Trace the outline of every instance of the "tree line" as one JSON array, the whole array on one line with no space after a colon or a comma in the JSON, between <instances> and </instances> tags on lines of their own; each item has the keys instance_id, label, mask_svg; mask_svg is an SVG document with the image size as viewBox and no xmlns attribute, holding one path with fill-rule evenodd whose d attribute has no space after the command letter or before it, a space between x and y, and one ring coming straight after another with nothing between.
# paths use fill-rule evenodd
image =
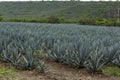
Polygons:
<instances>
[{"instance_id":1,"label":"tree line","mask_svg":"<svg viewBox=\"0 0 120 80\"><path fill-rule=\"evenodd\" d=\"M24 18L13 18L5 20L4 20L2 16L0 16L0 21L1 21L5 22L3 21L10 22L29 22L44 23L75 23L83 25L94 25L109 26L120 26L120 21L118 21L114 19L99 18L93 18L85 16L81 16L80 18L70 18L58 17L52 16L45 18L36 19Z\"/></svg>"}]
</instances>

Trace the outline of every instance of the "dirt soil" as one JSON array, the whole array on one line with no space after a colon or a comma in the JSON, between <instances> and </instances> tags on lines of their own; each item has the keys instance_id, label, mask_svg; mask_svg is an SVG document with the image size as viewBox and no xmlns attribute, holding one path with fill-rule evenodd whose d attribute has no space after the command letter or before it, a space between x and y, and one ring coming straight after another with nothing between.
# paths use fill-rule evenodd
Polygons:
<instances>
[{"instance_id":1,"label":"dirt soil","mask_svg":"<svg viewBox=\"0 0 120 80\"><path fill-rule=\"evenodd\" d=\"M112 76L102 75L97 75L99 74L92 76L94 75L89 74L85 69L78 69L70 68L69 66L54 62L47 62L49 61L46 62L47 70L46 69L45 73L39 73L39 72L34 70L32 71L26 71L16 70L16 79L13 80L120 80L120 78ZM0 79L1 80L12 80L8 78L10 77L4 77L6 78Z\"/></svg>"}]
</instances>

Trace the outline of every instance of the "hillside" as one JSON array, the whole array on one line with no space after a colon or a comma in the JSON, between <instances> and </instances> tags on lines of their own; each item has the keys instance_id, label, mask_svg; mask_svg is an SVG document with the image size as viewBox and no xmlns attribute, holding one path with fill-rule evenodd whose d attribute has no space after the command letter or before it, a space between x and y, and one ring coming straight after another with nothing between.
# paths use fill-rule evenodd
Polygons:
<instances>
[{"instance_id":1,"label":"hillside","mask_svg":"<svg viewBox=\"0 0 120 80\"><path fill-rule=\"evenodd\" d=\"M84 15L87 16L91 17L104 18L115 18L115 17L117 14L117 10L120 5L120 2L88 2L72 1L68 2L67 0L66 2L60 1L44 2L40 1L42 2L0 2L0 15L1 15L5 18L39 18L51 16L56 16L68 18L77 18Z\"/></svg>"}]
</instances>

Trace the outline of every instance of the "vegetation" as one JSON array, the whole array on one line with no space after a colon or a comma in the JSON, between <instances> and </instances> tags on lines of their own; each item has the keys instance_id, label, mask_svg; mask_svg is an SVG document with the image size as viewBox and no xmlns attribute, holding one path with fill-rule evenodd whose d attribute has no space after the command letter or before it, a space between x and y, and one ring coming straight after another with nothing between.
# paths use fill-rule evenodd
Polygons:
<instances>
[{"instance_id":1,"label":"vegetation","mask_svg":"<svg viewBox=\"0 0 120 80\"><path fill-rule=\"evenodd\" d=\"M12 68L10 69L6 69L2 67L0 67L0 78L7 76L14 76L15 74L14 70Z\"/></svg>"},{"instance_id":2,"label":"vegetation","mask_svg":"<svg viewBox=\"0 0 120 80\"><path fill-rule=\"evenodd\" d=\"M59 18L52 16L50 17L48 17L48 23L59 23L59 21L60 23Z\"/></svg>"},{"instance_id":3,"label":"vegetation","mask_svg":"<svg viewBox=\"0 0 120 80\"><path fill-rule=\"evenodd\" d=\"M83 16L78 19L76 18L70 18L72 19L68 18L60 17L51 16L47 18L32 19L26 18L21 19L19 18L12 18L5 21L7 22L30 22L45 23L77 23L83 25L94 25L109 26L120 26L120 22L116 21L118 20L110 19L106 19L92 18L87 17ZM6 20L2 20L4 21Z\"/></svg>"},{"instance_id":4,"label":"vegetation","mask_svg":"<svg viewBox=\"0 0 120 80\"><path fill-rule=\"evenodd\" d=\"M83 25L95 25L112 26L120 26L120 22L117 21L118 16L118 12L117 12L120 5L120 2L117 1L115 2L110 1L106 2L101 2L103 1L97 2L90 2L72 1L63 1L65 2L59 1L48 2L44 1L39 1L41 2L1 2L0 5L0 14L2 14L2 17L0 17L0 22L1 20L3 21L20 22L31 22L48 23L79 23ZM6 6L7 5L9 6Z\"/></svg>"},{"instance_id":5,"label":"vegetation","mask_svg":"<svg viewBox=\"0 0 120 80\"><path fill-rule=\"evenodd\" d=\"M95 25L108 26L120 26L120 22L116 21L118 20L110 19L103 19L95 18L81 17L79 21L80 24L85 25Z\"/></svg>"},{"instance_id":6,"label":"vegetation","mask_svg":"<svg viewBox=\"0 0 120 80\"><path fill-rule=\"evenodd\" d=\"M37 18L32 19L26 18L21 19L19 18L13 18L5 20L3 21L8 22L31 22L44 23L78 23L79 19L74 18L72 19L61 17L59 17L51 16L46 18L42 18L36 19Z\"/></svg>"},{"instance_id":7,"label":"vegetation","mask_svg":"<svg viewBox=\"0 0 120 80\"><path fill-rule=\"evenodd\" d=\"M45 2L41 1L43 2L9 2L1 2L0 5L0 9L2 16L0 16L0 21L21 22L28 22L51 23L78 23L83 25L77 25L73 24L69 25L63 24L58 25L56 24L42 24L16 23L18 24L12 23L0 23L0 37L1 35L0 42L0 61L6 62L9 63L16 68L19 69L31 70L36 69L42 71L40 72L44 72L46 68L44 63L45 62L41 60L45 58L51 60L79 68L85 68L91 73L102 72L102 69L104 65L110 64L114 64L119 67L120 67L120 55L119 51L120 41L119 35L120 33L120 29L118 28L94 27L81 26L84 25L92 25L115 26L120 26L120 22L116 21L117 17L118 17L116 13L117 9L119 6L120 2L82 2L78 1L76 2L72 1L68 2ZM114 73L114 74L119 76L118 73ZM103 72L107 73L107 70Z\"/></svg>"},{"instance_id":8,"label":"vegetation","mask_svg":"<svg viewBox=\"0 0 120 80\"><path fill-rule=\"evenodd\" d=\"M80 68L86 68L89 72L94 73L102 71L103 66L108 64L110 65L111 63L116 65L116 67L120 65L120 56L119 52L120 40L119 36L120 32L120 29L116 27L117 28L111 27L96 27L90 26L92 27L73 24L47 24L17 23L6 23L2 22L0 26L0 36L1 34L0 43L0 61L2 61L10 63L10 64L18 69L25 69L29 70L36 69L41 71L44 72L45 68L44 61L42 61L43 57L49 59L47 60L52 60L75 67Z\"/></svg>"},{"instance_id":9,"label":"vegetation","mask_svg":"<svg viewBox=\"0 0 120 80\"><path fill-rule=\"evenodd\" d=\"M108 67L103 70L103 74L108 75L120 77L120 69L117 67Z\"/></svg>"},{"instance_id":10,"label":"vegetation","mask_svg":"<svg viewBox=\"0 0 120 80\"><path fill-rule=\"evenodd\" d=\"M1 15L0 17L0 21L4 20L3 19Z\"/></svg>"},{"instance_id":11,"label":"vegetation","mask_svg":"<svg viewBox=\"0 0 120 80\"><path fill-rule=\"evenodd\" d=\"M91 18L103 18L101 19L106 18L104 19L109 18L115 18L116 20L117 14L117 10L120 6L120 2L118 1L114 2L110 1L106 2L102 1L98 2L90 2L74 1L63 1L65 2L61 1L56 1L50 2L42 1L40 2L1 2L0 5L0 14L2 14L4 19L17 18L30 18L28 19L37 18L46 18L50 16L64 17L67 18L78 18L85 15Z\"/></svg>"}]
</instances>

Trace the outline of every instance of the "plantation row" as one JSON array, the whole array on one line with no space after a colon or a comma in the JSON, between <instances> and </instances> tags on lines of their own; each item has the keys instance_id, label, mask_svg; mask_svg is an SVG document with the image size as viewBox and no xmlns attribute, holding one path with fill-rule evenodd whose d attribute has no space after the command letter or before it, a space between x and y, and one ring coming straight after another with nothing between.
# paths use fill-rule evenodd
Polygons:
<instances>
[{"instance_id":1,"label":"plantation row","mask_svg":"<svg viewBox=\"0 0 120 80\"><path fill-rule=\"evenodd\" d=\"M105 27L85 26L73 24L50 24L22 23L0 23L0 60L3 61L8 62L12 65L19 69L38 69L42 71L44 71L45 67L44 62L41 60L44 58L65 64L75 67L80 68L85 68L90 72L94 73L100 71L103 67L105 65L115 65L120 67L120 29L116 27L117 28L111 27Z\"/></svg>"}]
</instances>

